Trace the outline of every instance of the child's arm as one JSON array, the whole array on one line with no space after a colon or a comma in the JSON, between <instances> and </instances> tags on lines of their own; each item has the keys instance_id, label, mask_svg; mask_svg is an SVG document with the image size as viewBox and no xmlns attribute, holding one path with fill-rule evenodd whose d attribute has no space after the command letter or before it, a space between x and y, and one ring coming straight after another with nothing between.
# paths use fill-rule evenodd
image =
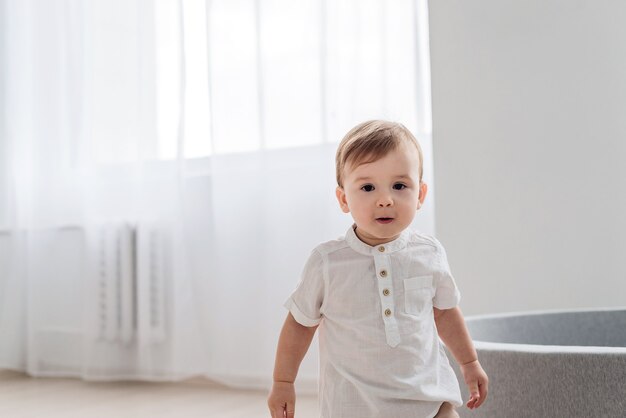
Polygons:
<instances>
[{"instance_id":1,"label":"child's arm","mask_svg":"<svg viewBox=\"0 0 626 418\"><path fill-rule=\"evenodd\" d=\"M294 384L300 364L310 345L317 327L307 327L300 324L295 320L290 312L286 319L281 332L278 344L273 378L274 382L268 400L268 406L270 410L272 418L294 417L295 409L295 393Z\"/></svg>"},{"instance_id":2,"label":"child's arm","mask_svg":"<svg viewBox=\"0 0 626 418\"><path fill-rule=\"evenodd\" d=\"M456 307L451 309L441 310L434 307L434 316L439 336L460 366L465 382L468 386L470 393L470 399L466 405L471 409L478 408L486 399L488 391L488 378L478 361L477 355L460 309Z\"/></svg>"}]
</instances>

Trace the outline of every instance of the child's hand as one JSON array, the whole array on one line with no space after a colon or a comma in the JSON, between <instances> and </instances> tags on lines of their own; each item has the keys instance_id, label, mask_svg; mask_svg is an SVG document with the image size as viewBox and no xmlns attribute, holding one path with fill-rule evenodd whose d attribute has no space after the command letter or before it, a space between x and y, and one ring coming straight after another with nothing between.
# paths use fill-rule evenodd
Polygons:
<instances>
[{"instance_id":1,"label":"child's hand","mask_svg":"<svg viewBox=\"0 0 626 418\"><path fill-rule=\"evenodd\" d=\"M476 360L460 366L466 384L467 384L470 394L470 399L467 404L468 409L474 409L479 407L486 399L488 392L488 377L478 361Z\"/></svg>"},{"instance_id":2,"label":"child's hand","mask_svg":"<svg viewBox=\"0 0 626 418\"><path fill-rule=\"evenodd\" d=\"M294 384L289 382L281 382L275 381L273 385L272 389L268 398L268 406L270 410L272 418L294 418L295 412L295 391Z\"/></svg>"}]
</instances>

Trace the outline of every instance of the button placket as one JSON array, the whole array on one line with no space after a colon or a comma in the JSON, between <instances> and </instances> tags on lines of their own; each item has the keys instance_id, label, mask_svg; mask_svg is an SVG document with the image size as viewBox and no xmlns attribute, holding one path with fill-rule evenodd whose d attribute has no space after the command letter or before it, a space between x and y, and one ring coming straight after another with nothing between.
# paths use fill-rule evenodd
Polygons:
<instances>
[{"instance_id":1,"label":"button placket","mask_svg":"<svg viewBox=\"0 0 626 418\"><path fill-rule=\"evenodd\" d=\"M395 315L396 313L392 291L392 273L390 263L390 258L386 251L381 251L377 250L374 254L374 259L377 279L379 292L378 292L381 304L381 314L385 328L385 332L388 345L393 347L397 346L400 340L398 327Z\"/></svg>"}]
</instances>

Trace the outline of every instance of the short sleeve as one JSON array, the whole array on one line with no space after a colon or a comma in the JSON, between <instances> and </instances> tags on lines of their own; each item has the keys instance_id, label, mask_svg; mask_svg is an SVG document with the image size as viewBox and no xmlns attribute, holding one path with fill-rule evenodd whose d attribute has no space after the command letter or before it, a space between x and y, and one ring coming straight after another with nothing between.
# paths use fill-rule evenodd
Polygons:
<instances>
[{"instance_id":1,"label":"short sleeve","mask_svg":"<svg viewBox=\"0 0 626 418\"><path fill-rule=\"evenodd\" d=\"M305 326L310 327L318 325L322 319L321 308L324 297L324 286L323 259L320 253L315 249L311 254L305 265L299 282L296 288L284 305L290 312L298 323Z\"/></svg>"},{"instance_id":2,"label":"short sleeve","mask_svg":"<svg viewBox=\"0 0 626 418\"><path fill-rule=\"evenodd\" d=\"M435 276L435 288L436 286L435 296L433 300L433 307L440 309L451 309L455 307L459 304L461 296L454 279L451 273L444 247L436 240L437 248L437 255L438 259L437 266L437 270Z\"/></svg>"}]
</instances>

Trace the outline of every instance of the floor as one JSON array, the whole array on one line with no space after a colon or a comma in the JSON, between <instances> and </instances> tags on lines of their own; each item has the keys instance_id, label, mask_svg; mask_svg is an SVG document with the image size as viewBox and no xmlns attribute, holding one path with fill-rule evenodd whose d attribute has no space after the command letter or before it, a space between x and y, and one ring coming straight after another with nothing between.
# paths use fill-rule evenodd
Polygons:
<instances>
[{"instance_id":1,"label":"floor","mask_svg":"<svg viewBox=\"0 0 626 418\"><path fill-rule=\"evenodd\" d=\"M163 418L167 417L186 418L266 418L270 417L266 404L266 392L235 390L204 380L196 380L177 383L152 383L132 382L110 383L88 383L76 379L32 378L20 373L0 370L0 417L21 418L113 418ZM318 418L317 398L313 396L299 396L296 405L296 418Z\"/></svg>"}]
</instances>

